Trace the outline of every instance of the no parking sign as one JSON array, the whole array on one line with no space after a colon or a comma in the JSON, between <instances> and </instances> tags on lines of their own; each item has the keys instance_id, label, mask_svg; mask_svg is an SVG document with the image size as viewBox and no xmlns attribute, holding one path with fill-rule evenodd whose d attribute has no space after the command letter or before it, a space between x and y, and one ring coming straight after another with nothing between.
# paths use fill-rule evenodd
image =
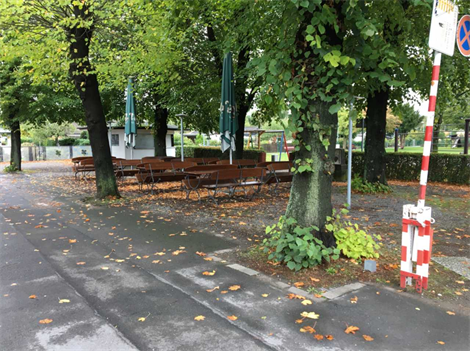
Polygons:
<instances>
[{"instance_id":1,"label":"no parking sign","mask_svg":"<svg viewBox=\"0 0 470 351\"><path fill-rule=\"evenodd\" d=\"M457 45L461 54L466 57L470 57L470 15L464 15L460 20L457 28L456 37Z\"/></svg>"}]
</instances>

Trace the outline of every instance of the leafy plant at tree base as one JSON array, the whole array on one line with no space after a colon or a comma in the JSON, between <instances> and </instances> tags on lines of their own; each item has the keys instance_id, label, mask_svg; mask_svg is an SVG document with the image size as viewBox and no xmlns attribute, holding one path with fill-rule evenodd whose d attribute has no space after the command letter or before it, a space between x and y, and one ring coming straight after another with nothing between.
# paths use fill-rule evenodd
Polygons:
<instances>
[{"instance_id":1,"label":"leafy plant at tree base","mask_svg":"<svg viewBox=\"0 0 470 351\"><path fill-rule=\"evenodd\" d=\"M357 192L368 194L384 193L388 193L392 192L392 190L390 186L383 184L379 182L372 183L362 179L362 178L356 175L353 179L351 185L352 189Z\"/></svg>"},{"instance_id":2,"label":"leafy plant at tree base","mask_svg":"<svg viewBox=\"0 0 470 351\"><path fill-rule=\"evenodd\" d=\"M9 173L14 173L18 172L18 167L14 164L10 164L12 165L9 165L4 168L4 172Z\"/></svg>"},{"instance_id":3,"label":"leafy plant at tree base","mask_svg":"<svg viewBox=\"0 0 470 351\"><path fill-rule=\"evenodd\" d=\"M295 219L281 216L278 223L270 227L266 227L266 233L271 236L263 241L264 247L264 252L269 253L269 258L277 262L281 262L285 263L289 269L298 271L303 268L307 268L319 265L324 261L330 262L330 259L337 259L341 250L325 246L321 240L315 237L314 233L320 231L316 226L307 227L300 227Z\"/></svg>"},{"instance_id":4,"label":"leafy plant at tree base","mask_svg":"<svg viewBox=\"0 0 470 351\"><path fill-rule=\"evenodd\" d=\"M329 222L325 227L328 231L333 232L336 240L337 249L348 258L359 260L363 258L379 258L380 254L376 251L381 247L374 239L381 241L380 235L374 235L372 236L364 230L359 229L358 224L353 224L349 221L342 222L339 213L337 216L334 212L332 217L328 218ZM349 210L343 209L341 213L347 214Z\"/></svg>"}]
</instances>

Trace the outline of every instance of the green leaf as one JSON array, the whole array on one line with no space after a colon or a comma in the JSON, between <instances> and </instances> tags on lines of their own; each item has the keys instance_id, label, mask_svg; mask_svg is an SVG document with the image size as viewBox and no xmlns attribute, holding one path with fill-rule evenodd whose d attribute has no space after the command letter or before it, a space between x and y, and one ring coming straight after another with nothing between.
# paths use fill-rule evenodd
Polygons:
<instances>
[{"instance_id":1,"label":"green leaf","mask_svg":"<svg viewBox=\"0 0 470 351\"><path fill-rule=\"evenodd\" d=\"M336 113L341 109L342 105L341 103L338 103L333 105L329 108L329 112L330 114L334 114Z\"/></svg>"},{"instance_id":2,"label":"green leaf","mask_svg":"<svg viewBox=\"0 0 470 351\"><path fill-rule=\"evenodd\" d=\"M314 27L312 25L308 25L306 29L306 31L308 34L312 34L314 31Z\"/></svg>"}]
</instances>

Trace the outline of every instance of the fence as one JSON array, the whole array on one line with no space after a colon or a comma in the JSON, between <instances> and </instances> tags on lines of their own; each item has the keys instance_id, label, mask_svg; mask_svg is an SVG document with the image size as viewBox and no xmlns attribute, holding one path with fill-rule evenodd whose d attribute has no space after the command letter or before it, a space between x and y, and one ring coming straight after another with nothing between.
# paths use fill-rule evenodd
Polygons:
<instances>
[{"instance_id":1,"label":"fence","mask_svg":"<svg viewBox=\"0 0 470 351\"><path fill-rule=\"evenodd\" d=\"M29 146L27 147L21 147L22 161L52 160L59 160L70 159L74 157L83 156L92 156L91 146L60 146L56 147L50 146ZM9 162L11 157L11 147L0 146L0 162Z\"/></svg>"}]
</instances>

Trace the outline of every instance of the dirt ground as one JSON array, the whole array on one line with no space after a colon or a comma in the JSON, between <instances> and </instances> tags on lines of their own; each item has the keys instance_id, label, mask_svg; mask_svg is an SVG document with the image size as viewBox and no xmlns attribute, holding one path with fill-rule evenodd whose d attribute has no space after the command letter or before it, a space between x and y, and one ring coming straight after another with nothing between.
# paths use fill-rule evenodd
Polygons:
<instances>
[{"instance_id":1,"label":"dirt ground","mask_svg":"<svg viewBox=\"0 0 470 351\"><path fill-rule=\"evenodd\" d=\"M108 206L129 206L154 212L171 221L176 221L196 230L204 230L227 237L239 244L237 251L225 254L224 258L234 260L271 275L280 277L319 294L327 288L358 280L390 285L399 291L399 276L402 205L416 202L418 189L417 182L389 181L393 193L373 195L353 194L351 210L346 218L359 225L371 234L380 234L382 238L381 256L377 261L377 273L364 272L362 263L343 258L321 267L317 267L294 273L284 266L270 262L261 250L266 226L274 224L285 211L289 197L289 189L285 186L280 188L277 194L273 194L266 188L250 202L237 193L232 199L223 194L217 206L203 193L201 204L193 192L188 200L178 184L162 184L155 187L154 194L140 190L134 179L129 179L119 185L122 198L105 201ZM432 183L428 184L427 205L432 207L434 223L433 256L441 256L470 258L470 187ZM94 181L75 181L71 172L71 162L33 162L24 164L25 174L29 176L37 176L37 180L62 196L76 197L78 201L93 201ZM431 263L429 289L423 295L439 299L464 299L470 301L466 279L436 263ZM333 204L338 210L346 201L346 183L333 183ZM461 262L469 271L468 260Z\"/></svg>"}]
</instances>

